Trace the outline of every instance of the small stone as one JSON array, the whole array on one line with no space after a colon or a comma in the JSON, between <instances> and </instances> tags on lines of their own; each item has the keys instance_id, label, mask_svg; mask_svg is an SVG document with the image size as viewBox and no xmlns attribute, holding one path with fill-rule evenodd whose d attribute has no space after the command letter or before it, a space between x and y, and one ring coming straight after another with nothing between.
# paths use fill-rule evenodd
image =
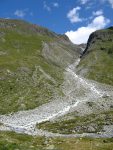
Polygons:
<instances>
[{"instance_id":1,"label":"small stone","mask_svg":"<svg viewBox=\"0 0 113 150\"><path fill-rule=\"evenodd\" d=\"M51 150L55 148L55 146L54 145L50 145L45 149L50 150Z\"/></svg>"}]
</instances>

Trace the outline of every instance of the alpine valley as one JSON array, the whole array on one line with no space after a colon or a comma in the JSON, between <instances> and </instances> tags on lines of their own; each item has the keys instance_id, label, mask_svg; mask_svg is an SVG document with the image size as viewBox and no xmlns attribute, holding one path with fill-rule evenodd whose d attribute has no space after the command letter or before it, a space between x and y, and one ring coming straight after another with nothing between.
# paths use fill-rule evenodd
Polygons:
<instances>
[{"instance_id":1,"label":"alpine valley","mask_svg":"<svg viewBox=\"0 0 113 150\"><path fill-rule=\"evenodd\" d=\"M69 150L112 150L113 146L113 27L93 32L89 37L87 44L74 45L66 35L60 35L40 26L32 24L22 20L0 19L0 150Z\"/></svg>"}]
</instances>

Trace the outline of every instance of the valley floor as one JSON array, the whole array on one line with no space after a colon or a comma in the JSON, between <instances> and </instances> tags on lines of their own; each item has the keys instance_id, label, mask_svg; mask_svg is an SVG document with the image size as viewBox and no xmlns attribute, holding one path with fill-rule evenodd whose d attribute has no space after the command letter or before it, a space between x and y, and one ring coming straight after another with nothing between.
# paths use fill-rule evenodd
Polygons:
<instances>
[{"instance_id":1,"label":"valley floor","mask_svg":"<svg viewBox=\"0 0 113 150\"><path fill-rule=\"evenodd\" d=\"M77 134L79 133L65 134L53 133L45 130L39 129L38 129L36 125L48 121L53 121L62 119L62 116L65 116L70 113L75 113L79 116L83 116L91 114L96 112L97 113L110 110L113 110L113 87L108 85L101 84L96 82L85 79L81 77L76 74L76 67L79 63L79 58L75 63L66 68L66 69L64 73L64 82L62 86L63 92L65 96L63 97L59 97L58 99L34 109L33 110L23 111L7 115L0 115L0 130L3 131L14 131L18 133L25 133L29 135L37 135L49 137L60 137L65 138L63 137L69 138L80 137L84 137L105 138L109 138L113 137L113 124L103 125L104 130L103 131L96 133L85 133Z\"/></svg>"},{"instance_id":2,"label":"valley floor","mask_svg":"<svg viewBox=\"0 0 113 150\"><path fill-rule=\"evenodd\" d=\"M22 150L57 150L112 150L113 146L113 139L108 139L104 138L99 139L85 138L51 138L36 136L32 136L34 137L27 135L21 134L17 134L13 132L0 132L0 150L17 150L15 149Z\"/></svg>"}]
</instances>

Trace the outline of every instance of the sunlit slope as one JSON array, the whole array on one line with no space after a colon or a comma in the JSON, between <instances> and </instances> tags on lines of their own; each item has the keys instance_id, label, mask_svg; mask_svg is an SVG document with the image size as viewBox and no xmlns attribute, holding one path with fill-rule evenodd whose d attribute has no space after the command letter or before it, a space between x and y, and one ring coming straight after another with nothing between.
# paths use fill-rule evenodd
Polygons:
<instances>
[{"instance_id":1,"label":"sunlit slope","mask_svg":"<svg viewBox=\"0 0 113 150\"><path fill-rule=\"evenodd\" d=\"M63 71L65 67L71 63L77 58L79 54L78 52L79 48L71 43L66 36L57 34L48 30L48 29L37 26L23 21L15 20L10 20L0 19L0 114L9 113L21 110L31 109L50 101L58 96L62 96L63 94L60 87L63 81Z\"/></svg>"},{"instance_id":2,"label":"sunlit slope","mask_svg":"<svg viewBox=\"0 0 113 150\"><path fill-rule=\"evenodd\" d=\"M108 84L113 85L113 27L103 30L97 31L91 34L88 41L87 45L86 50L85 50L81 60L80 64L78 68L78 73L79 73L84 76L90 79L91 79L104 83Z\"/></svg>"}]
</instances>

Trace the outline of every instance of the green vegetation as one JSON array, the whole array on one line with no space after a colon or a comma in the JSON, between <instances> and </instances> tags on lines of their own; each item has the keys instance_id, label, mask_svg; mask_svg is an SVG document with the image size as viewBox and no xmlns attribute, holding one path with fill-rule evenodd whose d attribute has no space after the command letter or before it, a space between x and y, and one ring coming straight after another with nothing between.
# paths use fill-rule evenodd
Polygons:
<instances>
[{"instance_id":1,"label":"green vegetation","mask_svg":"<svg viewBox=\"0 0 113 150\"><path fill-rule=\"evenodd\" d=\"M49 121L38 124L37 123L37 128L38 128L52 132L57 133L65 134L80 133L88 133L92 132L90 133L95 133L99 132L103 130L103 126L106 125L112 125L113 123L113 111L109 111L105 112L97 114L92 114L84 116L77 116L74 114L69 114L65 117L64 115L64 118L70 118L68 119L63 119L63 118L59 121L53 121L49 122Z\"/></svg>"},{"instance_id":2,"label":"green vegetation","mask_svg":"<svg viewBox=\"0 0 113 150\"><path fill-rule=\"evenodd\" d=\"M94 36L95 37L91 40L90 45L87 50L85 55L83 57L81 61L79 66L78 67L78 73L81 73L85 71L83 70L87 70L87 72L83 73L84 76L90 79L92 79L102 83L113 85L113 41L113 31L109 29L105 29L107 30L103 30L95 32Z\"/></svg>"},{"instance_id":3,"label":"green vegetation","mask_svg":"<svg viewBox=\"0 0 113 150\"><path fill-rule=\"evenodd\" d=\"M23 21L14 20L10 20L0 19L0 114L12 113L21 110L32 109L50 101L56 96L54 95L60 96L64 96L60 87L63 82L63 66L59 66L60 61L58 63L55 58L61 56L61 54L69 44L69 41L64 43L63 37L51 32L47 29L34 25L28 23ZM58 48L51 47L54 52L54 58L51 62L51 54L48 59L47 57L42 55L43 44L44 42L48 44L54 42L60 42L61 47L60 52L57 52L60 49ZM62 59L66 58L70 63L73 59L74 47L69 46L70 49L69 53L66 52L64 56L62 55ZM67 48L66 51L69 49Z\"/></svg>"},{"instance_id":4,"label":"green vegetation","mask_svg":"<svg viewBox=\"0 0 113 150\"><path fill-rule=\"evenodd\" d=\"M32 150L44 150L48 149L55 150L112 150L113 146L113 139L99 139L81 138L56 138L38 137L34 137L22 134L17 134L13 132L0 132L0 150L17 150L15 149L22 150L27 150L25 149Z\"/></svg>"},{"instance_id":5,"label":"green vegetation","mask_svg":"<svg viewBox=\"0 0 113 150\"><path fill-rule=\"evenodd\" d=\"M62 72L60 68L46 61L41 55L41 50L42 46L41 43L42 39L46 41L49 40L47 37L41 36L34 36L18 35L20 34L13 32L15 31L7 31L7 35L5 32L5 38L6 42L5 43L1 42L0 45L0 50L5 53L7 54L5 55L1 55L0 58L0 104L1 102L0 109L0 113L7 113L20 110L29 109L33 108L51 100L51 99L53 95L52 87L50 86L55 86L57 90L59 87L60 82L63 78L62 77ZM44 76L43 72L40 72L39 67L39 66L48 74L53 78L54 76L55 83L54 83L50 80Z\"/></svg>"}]
</instances>

